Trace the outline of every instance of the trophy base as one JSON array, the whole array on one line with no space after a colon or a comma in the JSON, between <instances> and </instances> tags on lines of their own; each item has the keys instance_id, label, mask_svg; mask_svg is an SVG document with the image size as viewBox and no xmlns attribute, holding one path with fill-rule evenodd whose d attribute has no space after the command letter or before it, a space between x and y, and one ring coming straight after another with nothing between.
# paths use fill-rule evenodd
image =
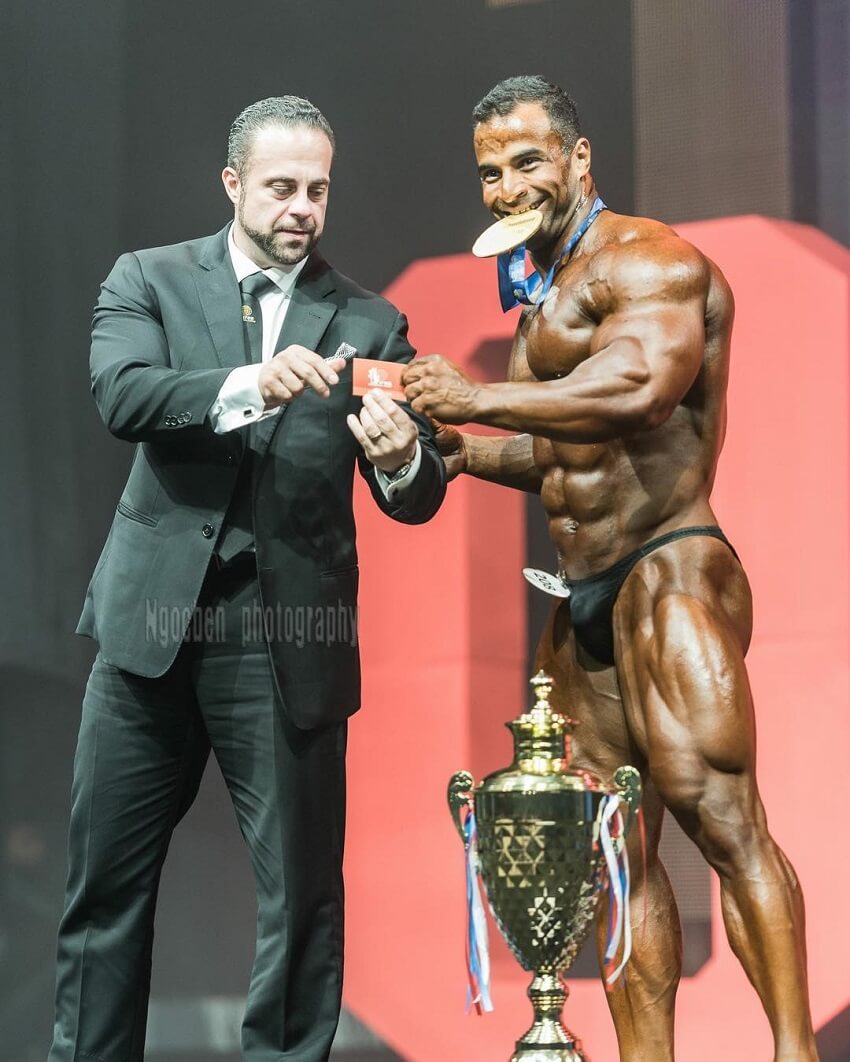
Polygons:
<instances>
[{"instance_id":1,"label":"trophy base","mask_svg":"<svg viewBox=\"0 0 850 1062\"><path fill-rule=\"evenodd\" d=\"M535 1020L531 1028L517 1043L510 1062L591 1062L582 1051L582 1044L563 1024L560 1017L567 994L567 989L557 972L550 970L544 973L536 972L527 992L534 1006Z\"/></svg>"}]
</instances>

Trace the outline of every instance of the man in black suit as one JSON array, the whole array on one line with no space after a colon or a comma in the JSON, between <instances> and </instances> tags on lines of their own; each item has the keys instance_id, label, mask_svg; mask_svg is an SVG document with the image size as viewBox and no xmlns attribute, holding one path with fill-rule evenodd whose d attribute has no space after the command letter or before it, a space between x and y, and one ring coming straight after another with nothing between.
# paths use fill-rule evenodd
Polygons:
<instances>
[{"instance_id":1,"label":"man in black suit","mask_svg":"<svg viewBox=\"0 0 850 1062\"><path fill-rule=\"evenodd\" d=\"M104 284L94 317L91 363L94 399L110 432L137 445L133 467L87 596L78 631L97 639L99 650L86 691L74 776L66 905L59 936L56 1025L50 1061L140 1062L143 1056L156 890L172 830L193 801L211 745L224 776L253 862L258 894L257 950L242 1033L243 1057L251 1062L317 1062L327 1058L339 1015L343 959L342 876L346 718L360 707L356 601L358 575L352 502L353 470L357 464L380 508L401 523L423 523L437 511L445 492L445 470L426 420L379 394L352 398L350 360L353 355L405 363L412 357L402 313L329 267L314 250L324 225L334 134L318 109L294 96L253 103L233 122L223 179L235 220L216 236L121 256Z\"/></svg>"}]
</instances>

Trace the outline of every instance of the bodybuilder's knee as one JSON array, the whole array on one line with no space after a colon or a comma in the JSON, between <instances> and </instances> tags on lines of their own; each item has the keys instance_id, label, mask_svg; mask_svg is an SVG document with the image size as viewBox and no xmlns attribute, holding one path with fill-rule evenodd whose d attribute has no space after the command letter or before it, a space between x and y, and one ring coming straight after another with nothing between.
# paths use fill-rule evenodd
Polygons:
<instances>
[{"instance_id":1,"label":"bodybuilder's knee","mask_svg":"<svg viewBox=\"0 0 850 1062\"><path fill-rule=\"evenodd\" d=\"M759 803L746 798L730 787L720 791L706 790L696 810L694 839L709 863L722 876L732 876L757 869L764 857L770 842L762 809Z\"/></svg>"},{"instance_id":2,"label":"bodybuilder's knee","mask_svg":"<svg viewBox=\"0 0 850 1062\"><path fill-rule=\"evenodd\" d=\"M700 757L681 754L672 765L663 765L653 772L653 780L665 805L719 873L732 872L743 867L750 860L759 858L759 850L769 841L763 809L749 777L744 774L706 769Z\"/></svg>"}]
</instances>

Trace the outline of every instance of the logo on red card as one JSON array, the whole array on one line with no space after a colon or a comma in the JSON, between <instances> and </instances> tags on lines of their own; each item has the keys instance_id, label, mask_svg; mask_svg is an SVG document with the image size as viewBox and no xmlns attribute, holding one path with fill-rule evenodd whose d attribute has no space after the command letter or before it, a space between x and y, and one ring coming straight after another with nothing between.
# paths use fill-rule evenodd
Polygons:
<instances>
[{"instance_id":1,"label":"logo on red card","mask_svg":"<svg viewBox=\"0 0 850 1062\"><path fill-rule=\"evenodd\" d=\"M389 397L398 401L405 401L405 396L401 381L404 364L359 358L353 361L352 394L357 395L363 395L372 390L381 390Z\"/></svg>"}]
</instances>

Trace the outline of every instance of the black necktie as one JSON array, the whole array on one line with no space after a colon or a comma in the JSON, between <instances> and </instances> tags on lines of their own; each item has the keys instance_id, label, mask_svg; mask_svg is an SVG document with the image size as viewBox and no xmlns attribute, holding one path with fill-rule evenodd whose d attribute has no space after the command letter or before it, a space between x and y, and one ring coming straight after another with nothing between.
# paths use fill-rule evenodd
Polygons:
<instances>
[{"instance_id":1,"label":"black necktie","mask_svg":"<svg viewBox=\"0 0 850 1062\"><path fill-rule=\"evenodd\" d=\"M240 553L252 550L254 543L252 508L252 485L253 453L250 427L241 429L246 440L237 480L216 550L220 563L227 563ZM246 363L260 364L262 360L263 344L263 325L259 298L266 292L277 286L264 272L257 272L243 279L240 286L242 304L241 308L246 352Z\"/></svg>"},{"instance_id":2,"label":"black necktie","mask_svg":"<svg viewBox=\"0 0 850 1062\"><path fill-rule=\"evenodd\" d=\"M263 339L262 315L259 301L261 296L277 286L264 272L257 272L243 279L240 285L242 297L242 316L249 362L262 363Z\"/></svg>"}]
</instances>

